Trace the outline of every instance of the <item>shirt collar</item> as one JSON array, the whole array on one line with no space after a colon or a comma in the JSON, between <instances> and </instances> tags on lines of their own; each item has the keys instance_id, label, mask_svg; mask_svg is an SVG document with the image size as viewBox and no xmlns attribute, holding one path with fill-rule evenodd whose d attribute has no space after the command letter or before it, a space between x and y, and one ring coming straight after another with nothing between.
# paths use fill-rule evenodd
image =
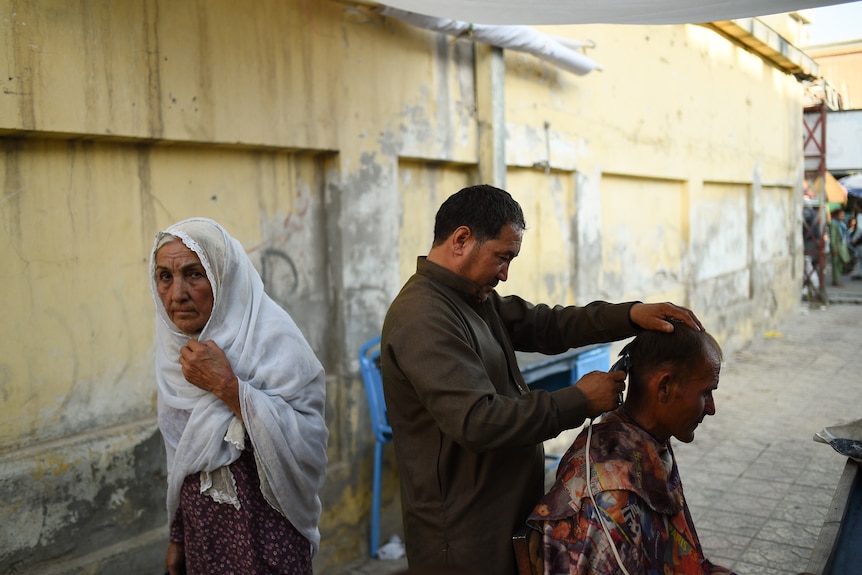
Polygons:
<instances>
[{"instance_id":1,"label":"shirt collar","mask_svg":"<svg viewBox=\"0 0 862 575\"><path fill-rule=\"evenodd\" d=\"M467 302L476 305L482 305L482 292L480 286L468 279L446 268L428 260L426 256L419 256L417 259L417 273L430 278L452 289L462 295Z\"/></svg>"},{"instance_id":2,"label":"shirt collar","mask_svg":"<svg viewBox=\"0 0 862 575\"><path fill-rule=\"evenodd\" d=\"M654 441L657 446L657 449L662 447L666 448L669 444L669 440L663 441L659 439L637 421L628 411L624 405L614 411L621 419L640 429Z\"/></svg>"}]
</instances>

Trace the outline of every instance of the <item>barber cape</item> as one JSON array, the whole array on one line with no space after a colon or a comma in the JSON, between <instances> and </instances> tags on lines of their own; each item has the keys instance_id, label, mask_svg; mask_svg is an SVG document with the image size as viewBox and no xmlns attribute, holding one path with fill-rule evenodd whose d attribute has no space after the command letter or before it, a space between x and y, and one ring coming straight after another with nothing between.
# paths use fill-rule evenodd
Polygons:
<instances>
[{"instance_id":1,"label":"barber cape","mask_svg":"<svg viewBox=\"0 0 862 575\"><path fill-rule=\"evenodd\" d=\"M150 283L156 311L155 344L159 423L166 445L168 473L167 508L171 523L178 507L181 487L187 475L201 473L202 486L214 499L236 505L231 472L226 466L238 459L248 437L253 447L264 498L311 542L313 554L319 549L320 536L318 528L321 506L318 494L325 480L328 431L324 422L325 382L324 369L291 317L265 293L262 281L240 243L213 220L192 217L157 234L150 260ZM180 332L167 315L158 293L154 275L156 250L176 237L199 256L213 290L214 303L211 317L196 339L202 341L213 340L225 353L239 381L239 392L243 421L239 420L219 398L185 381L179 361L180 350L192 336Z\"/></svg>"},{"instance_id":2,"label":"barber cape","mask_svg":"<svg viewBox=\"0 0 862 575\"><path fill-rule=\"evenodd\" d=\"M635 493L655 511L664 515L676 515L686 506L680 478L669 444L661 445L645 431L623 419L617 412L611 412L600 422L594 424L590 448L591 478L591 489L593 493L615 490L623 490ZM540 501L547 506L547 515L543 515L541 519L559 519L577 514L583 502L588 500L585 477L586 461L585 454L586 434L585 430L579 436L562 459L559 468L555 485Z\"/></svg>"},{"instance_id":3,"label":"barber cape","mask_svg":"<svg viewBox=\"0 0 862 575\"><path fill-rule=\"evenodd\" d=\"M676 463L669 442L659 442L618 410L608 414L601 422L594 424L590 446L590 489L602 510L597 513L590 499L586 481L586 431L582 432L561 461L554 487L539 501L526 522L543 533L544 561L546 572L563 573L617 572L616 552L632 572L659 573L680 575L727 574L732 572L705 559L685 499ZM610 539L599 521L600 515L606 518Z\"/></svg>"}]
</instances>

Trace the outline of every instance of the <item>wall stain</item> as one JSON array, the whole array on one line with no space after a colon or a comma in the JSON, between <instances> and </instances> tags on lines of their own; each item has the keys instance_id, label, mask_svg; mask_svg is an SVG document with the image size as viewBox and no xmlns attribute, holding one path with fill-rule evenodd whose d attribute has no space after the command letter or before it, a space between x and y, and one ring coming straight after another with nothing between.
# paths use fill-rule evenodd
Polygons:
<instances>
[{"instance_id":1,"label":"wall stain","mask_svg":"<svg viewBox=\"0 0 862 575\"><path fill-rule=\"evenodd\" d=\"M267 294L283 308L288 309L291 300L290 296L299 289L299 277L295 263L288 253L278 248L265 248L260 255L261 276Z\"/></svg>"}]
</instances>

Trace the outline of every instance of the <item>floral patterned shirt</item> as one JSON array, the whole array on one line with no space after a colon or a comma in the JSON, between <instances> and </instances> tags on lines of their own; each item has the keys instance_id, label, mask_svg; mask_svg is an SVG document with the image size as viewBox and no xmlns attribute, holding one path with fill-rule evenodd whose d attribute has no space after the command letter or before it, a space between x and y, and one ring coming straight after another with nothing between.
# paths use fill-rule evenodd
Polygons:
<instances>
[{"instance_id":1,"label":"floral patterned shirt","mask_svg":"<svg viewBox=\"0 0 862 575\"><path fill-rule=\"evenodd\" d=\"M639 426L620 409L607 415L602 421L593 425L590 447L590 485L596 504L591 500L586 488L586 457L587 429L581 433L561 461L554 487L541 499L528 519L529 524L543 533L545 575L621 574L614 548L629 574L659 575L732 574L730 570L714 565L705 559L685 500L676 462L669 442L660 442ZM598 515L601 514L610 537L604 531Z\"/></svg>"}]
</instances>

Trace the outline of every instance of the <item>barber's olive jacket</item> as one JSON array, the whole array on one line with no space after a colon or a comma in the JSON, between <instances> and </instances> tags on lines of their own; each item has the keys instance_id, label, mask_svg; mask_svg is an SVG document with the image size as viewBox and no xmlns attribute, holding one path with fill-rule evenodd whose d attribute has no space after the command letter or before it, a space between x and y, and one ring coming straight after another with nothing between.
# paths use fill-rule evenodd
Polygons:
<instances>
[{"instance_id":1,"label":"barber's olive jacket","mask_svg":"<svg viewBox=\"0 0 862 575\"><path fill-rule=\"evenodd\" d=\"M467 566L492 575L507 575L516 573L511 538L544 492L544 463L541 442L585 422L586 402L579 389L572 387L553 392L528 390L516 362L515 351L555 354L580 346L617 340L634 335L637 331L628 318L631 304L595 302L583 307L533 305L516 296L501 297L493 291L482 303L478 285L420 257L416 271L391 305L384 322L381 350L384 391L400 474L402 504L408 561L412 567L441 562Z\"/></svg>"}]
</instances>

